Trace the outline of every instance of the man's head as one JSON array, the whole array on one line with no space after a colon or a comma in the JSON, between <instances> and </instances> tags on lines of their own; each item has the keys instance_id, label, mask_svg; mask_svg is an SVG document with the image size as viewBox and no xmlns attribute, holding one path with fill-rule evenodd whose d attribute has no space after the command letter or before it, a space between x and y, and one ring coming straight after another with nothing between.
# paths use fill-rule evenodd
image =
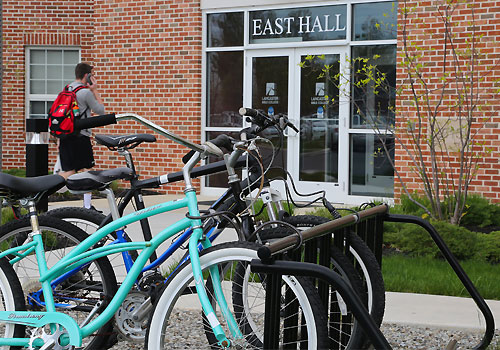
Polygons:
<instances>
[{"instance_id":1,"label":"man's head","mask_svg":"<svg viewBox=\"0 0 500 350\"><path fill-rule=\"evenodd\" d=\"M90 74L92 71L93 67L90 65L86 63L80 63L76 65L75 70L75 78L81 80L85 77L86 74Z\"/></svg>"}]
</instances>

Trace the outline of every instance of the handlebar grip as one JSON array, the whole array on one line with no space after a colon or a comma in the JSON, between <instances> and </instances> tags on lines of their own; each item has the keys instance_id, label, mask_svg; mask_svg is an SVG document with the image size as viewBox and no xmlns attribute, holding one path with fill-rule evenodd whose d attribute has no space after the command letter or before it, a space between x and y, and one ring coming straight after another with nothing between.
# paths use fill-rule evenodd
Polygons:
<instances>
[{"instance_id":1,"label":"handlebar grip","mask_svg":"<svg viewBox=\"0 0 500 350\"><path fill-rule=\"evenodd\" d=\"M239 114L243 116L257 117L259 114L260 113L256 110L251 108L245 108L243 107L239 109Z\"/></svg>"},{"instance_id":2,"label":"handlebar grip","mask_svg":"<svg viewBox=\"0 0 500 350\"><path fill-rule=\"evenodd\" d=\"M214 139L208 141L219 147L222 147L229 151L230 151L233 149L232 140L228 135L224 134L220 134Z\"/></svg>"},{"instance_id":3,"label":"handlebar grip","mask_svg":"<svg viewBox=\"0 0 500 350\"><path fill-rule=\"evenodd\" d=\"M206 141L218 147L222 147L230 151L232 150L232 138L225 134L220 134L214 139ZM182 157L182 161L185 165L193 155L195 152L192 150L186 154Z\"/></svg>"},{"instance_id":4,"label":"handlebar grip","mask_svg":"<svg viewBox=\"0 0 500 350\"><path fill-rule=\"evenodd\" d=\"M87 118L79 119L75 119L74 124L74 130L88 129L103 126L109 125L117 123L115 114L113 112L112 114L108 114Z\"/></svg>"}]
</instances>

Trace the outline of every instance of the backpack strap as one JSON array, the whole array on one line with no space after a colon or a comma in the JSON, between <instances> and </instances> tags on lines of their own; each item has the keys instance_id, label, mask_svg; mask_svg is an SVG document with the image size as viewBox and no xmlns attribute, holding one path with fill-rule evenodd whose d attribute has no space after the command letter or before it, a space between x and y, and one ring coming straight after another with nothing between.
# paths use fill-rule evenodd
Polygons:
<instances>
[{"instance_id":1,"label":"backpack strap","mask_svg":"<svg viewBox=\"0 0 500 350\"><path fill-rule=\"evenodd\" d=\"M80 90L84 88L88 88L87 86L81 85L78 86L72 90L69 90L70 84L69 84L65 86L64 91L71 91L75 93L75 94Z\"/></svg>"},{"instance_id":2,"label":"backpack strap","mask_svg":"<svg viewBox=\"0 0 500 350\"><path fill-rule=\"evenodd\" d=\"M73 90L72 90L75 94L80 90L85 88L89 88L87 86L81 85L77 87Z\"/></svg>"}]
</instances>

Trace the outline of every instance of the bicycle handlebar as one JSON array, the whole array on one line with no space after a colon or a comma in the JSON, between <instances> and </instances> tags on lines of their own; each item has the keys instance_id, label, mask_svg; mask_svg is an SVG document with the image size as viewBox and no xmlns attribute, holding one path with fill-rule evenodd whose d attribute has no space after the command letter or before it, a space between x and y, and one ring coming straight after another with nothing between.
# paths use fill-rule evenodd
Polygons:
<instances>
[{"instance_id":1,"label":"bicycle handlebar","mask_svg":"<svg viewBox=\"0 0 500 350\"><path fill-rule=\"evenodd\" d=\"M249 108L243 107L239 109L239 114L242 116L248 116L251 122L257 125L256 133L260 132L270 126L275 126L280 125L281 130L287 127L292 128L295 132L299 133L299 130L295 126L295 125L288 120L287 116L282 114L278 116L271 116L260 110Z\"/></svg>"},{"instance_id":2,"label":"bicycle handlebar","mask_svg":"<svg viewBox=\"0 0 500 350\"><path fill-rule=\"evenodd\" d=\"M110 114L101 115L89 118L77 119L74 120L74 130L88 129L107 125L116 124L117 120L116 115L114 113Z\"/></svg>"},{"instance_id":3,"label":"bicycle handlebar","mask_svg":"<svg viewBox=\"0 0 500 350\"><path fill-rule=\"evenodd\" d=\"M116 120L128 120L126 119L134 120L140 123L173 141L191 149L196 152L202 153L209 153L216 156L222 156L223 152L215 145L202 145L196 144L173 133L150 121L136 114L132 113L125 113L116 115Z\"/></svg>"},{"instance_id":4,"label":"bicycle handlebar","mask_svg":"<svg viewBox=\"0 0 500 350\"><path fill-rule=\"evenodd\" d=\"M211 144L217 146L218 148L222 147L230 151L232 150L232 138L225 134L220 134L214 139L206 141L206 144ZM195 151L191 150L193 151L190 151L182 157L182 161L185 165L193 155Z\"/></svg>"}]
</instances>

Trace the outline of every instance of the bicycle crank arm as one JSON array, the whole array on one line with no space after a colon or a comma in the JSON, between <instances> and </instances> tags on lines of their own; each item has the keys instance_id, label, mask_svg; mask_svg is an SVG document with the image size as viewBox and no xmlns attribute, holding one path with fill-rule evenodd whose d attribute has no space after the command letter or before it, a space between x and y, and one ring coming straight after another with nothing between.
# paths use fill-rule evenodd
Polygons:
<instances>
[{"instance_id":1,"label":"bicycle crank arm","mask_svg":"<svg viewBox=\"0 0 500 350\"><path fill-rule=\"evenodd\" d=\"M148 316L153 308L150 297L148 297L132 314L132 319L137 322L137 321L141 321L147 316Z\"/></svg>"}]
</instances>

